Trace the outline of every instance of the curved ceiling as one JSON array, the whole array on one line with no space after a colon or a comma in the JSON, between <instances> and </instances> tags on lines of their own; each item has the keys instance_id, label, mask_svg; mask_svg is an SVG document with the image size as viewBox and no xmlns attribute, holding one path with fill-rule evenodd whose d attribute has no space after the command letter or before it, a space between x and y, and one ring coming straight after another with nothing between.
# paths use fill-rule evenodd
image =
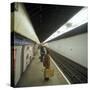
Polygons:
<instances>
[{"instance_id":1,"label":"curved ceiling","mask_svg":"<svg viewBox=\"0 0 90 90\"><path fill-rule=\"evenodd\" d=\"M41 42L42 42L46 39L54 32L59 28L72 17L80 10L84 7L80 6L72 6L58 5L42 4L28 3L24 3L25 8L29 16L30 20L31 20L36 33L40 41Z\"/></svg>"}]
</instances>

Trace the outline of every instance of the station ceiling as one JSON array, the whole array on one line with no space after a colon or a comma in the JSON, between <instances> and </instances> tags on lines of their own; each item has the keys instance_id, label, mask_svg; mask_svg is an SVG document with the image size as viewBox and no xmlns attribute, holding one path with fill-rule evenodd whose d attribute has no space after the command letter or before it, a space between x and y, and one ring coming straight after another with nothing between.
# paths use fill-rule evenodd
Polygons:
<instances>
[{"instance_id":1,"label":"station ceiling","mask_svg":"<svg viewBox=\"0 0 90 90\"><path fill-rule=\"evenodd\" d=\"M41 43L42 42L45 40L53 33L59 28L72 17L80 10L84 7L80 6L71 6L59 5L43 4L38 4L28 3L24 3L25 8L29 16L33 26L38 37Z\"/></svg>"}]
</instances>

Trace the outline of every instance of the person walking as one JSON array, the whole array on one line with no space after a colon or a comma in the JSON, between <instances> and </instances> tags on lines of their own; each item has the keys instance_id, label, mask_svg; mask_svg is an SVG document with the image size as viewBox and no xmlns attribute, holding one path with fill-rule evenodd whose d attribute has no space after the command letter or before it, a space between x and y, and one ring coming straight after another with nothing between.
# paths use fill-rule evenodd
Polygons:
<instances>
[{"instance_id":1,"label":"person walking","mask_svg":"<svg viewBox=\"0 0 90 90\"><path fill-rule=\"evenodd\" d=\"M49 73L47 72L50 68L50 59L48 49L47 52L44 56L43 63L44 68L45 66L44 71L44 80L48 81L49 79Z\"/></svg>"},{"instance_id":2,"label":"person walking","mask_svg":"<svg viewBox=\"0 0 90 90\"><path fill-rule=\"evenodd\" d=\"M40 61L43 62L44 55L48 54L47 53L47 51L45 47L46 46L42 46L41 44L40 49Z\"/></svg>"}]
</instances>

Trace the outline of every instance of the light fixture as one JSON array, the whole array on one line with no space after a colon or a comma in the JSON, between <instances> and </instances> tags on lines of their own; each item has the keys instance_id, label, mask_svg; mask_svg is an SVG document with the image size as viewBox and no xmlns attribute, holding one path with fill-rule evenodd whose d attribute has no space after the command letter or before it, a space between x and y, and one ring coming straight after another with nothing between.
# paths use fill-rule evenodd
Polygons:
<instances>
[{"instance_id":1,"label":"light fixture","mask_svg":"<svg viewBox=\"0 0 90 90\"><path fill-rule=\"evenodd\" d=\"M84 24L88 22L88 15L87 11L88 13L88 8L86 7L87 8L82 8L78 13L69 20L62 26L54 33L48 38L43 42L46 43L46 42L51 40L61 35L74 29L77 27L79 27L79 26ZM59 32L61 33L58 33Z\"/></svg>"}]
</instances>

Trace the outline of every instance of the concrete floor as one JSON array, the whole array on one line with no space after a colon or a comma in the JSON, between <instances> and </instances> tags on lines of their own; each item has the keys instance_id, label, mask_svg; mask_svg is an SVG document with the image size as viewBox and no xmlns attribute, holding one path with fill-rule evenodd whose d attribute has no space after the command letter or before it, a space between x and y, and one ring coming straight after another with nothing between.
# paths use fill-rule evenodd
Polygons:
<instances>
[{"instance_id":1,"label":"concrete floor","mask_svg":"<svg viewBox=\"0 0 90 90\"><path fill-rule=\"evenodd\" d=\"M23 74L20 79L16 87L27 87L36 86L40 86L55 85L63 85L68 84L64 77L63 76L57 69L52 61L51 62L51 67L54 68L54 76L49 79L51 80L47 81L44 81L43 69L44 69L43 65L40 61L39 56L39 54L37 54L31 64Z\"/></svg>"}]
</instances>

